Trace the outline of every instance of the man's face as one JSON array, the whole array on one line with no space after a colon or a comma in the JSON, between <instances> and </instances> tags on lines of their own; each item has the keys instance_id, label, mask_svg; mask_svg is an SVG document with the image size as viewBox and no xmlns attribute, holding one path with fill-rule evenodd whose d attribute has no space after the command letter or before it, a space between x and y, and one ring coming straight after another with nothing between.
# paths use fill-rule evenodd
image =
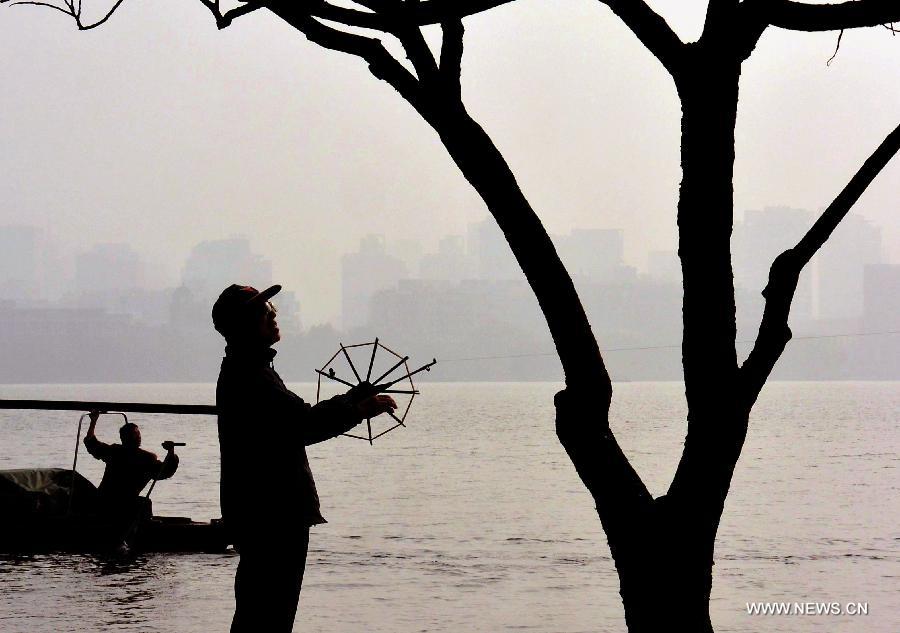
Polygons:
<instances>
[{"instance_id":1,"label":"man's face","mask_svg":"<svg viewBox=\"0 0 900 633\"><path fill-rule=\"evenodd\" d=\"M135 447L140 447L141 443L141 435L139 427L135 426L130 428L130 432L123 439L123 445Z\"/></svg>"},{"instance_id":2,"label":"man's face","mask_svg":"<svg viewBox=\"0 0 900 633\"><path fill-rule=\"evenodd\" d=\"M276 319L277 312L274 306L271 302L266 302L261 312L257 317L255 323L257 338L266 345L272 345L280 340L280 333Z\"/></svg>"}]
</instances>

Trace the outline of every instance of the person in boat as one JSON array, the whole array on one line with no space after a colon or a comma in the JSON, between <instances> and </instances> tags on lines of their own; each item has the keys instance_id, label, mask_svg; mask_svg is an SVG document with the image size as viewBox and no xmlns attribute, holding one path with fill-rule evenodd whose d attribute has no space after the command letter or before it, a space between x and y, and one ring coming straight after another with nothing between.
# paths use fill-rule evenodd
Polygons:
<instances>
[{"instance_id":1,"label":"person in boat","mask_svg":"<svg viewBox=\"0 0 900 633\"><path fill-rule=\"evenodd\" d=\"M222 514L226 530L240 556L234 584L235 610L230 632L288 633L293 629L306 561L310 526L325 523L305 447L341 435L364 420L396 409L396 402L388 395L375 395L367 382L335 397L311 406L287 388L272 364L277 351L271 347L281 339L274 306L269 300L282 289L278 284L260 292L253 287L234 284L223 291L212 308L213 327L225 338L226 346L217 385L216 398L221 459L220 488Z\"/></svg>"},{"instance_id":2,"label":"person in boat","mask_svg":"<svg viewBox=\"0 0 900 633\"><path fill-rule=\"evenodd\" d=\"M96 426L100 413L91 411L89 427L83 442L87 450L92 456L106 463L104 474L98 489L99 510L102 514L124 521L130 521L137 517L151 514L148 501L143 503L139 493L152 480L166 479L175 475L179 462L172 442L165 442L161 445L167 452L164 460L160 460L154 453L141 448L141 435L139 427L135 423L126 422L119 430L121 444L107 444L96 438Z\"/></svg>"}]
</instances>

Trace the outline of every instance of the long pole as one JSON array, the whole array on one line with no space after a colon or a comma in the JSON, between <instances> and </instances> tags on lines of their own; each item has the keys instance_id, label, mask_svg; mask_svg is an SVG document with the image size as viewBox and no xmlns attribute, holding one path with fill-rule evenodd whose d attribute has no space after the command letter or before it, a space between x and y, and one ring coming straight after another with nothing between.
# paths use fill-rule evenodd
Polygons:
<instances>
[{"instance_id":1,"label":"long pole","mask_svg":"<svg viewBox=\"0 0 900 633\"><path fill-rule=\"evenodd\" d=\"M90 414L83 414L79 419L76 437L72 473L72 478L70 486L70 491L68 503L67 514L71 514L73 506L73 501L75 489L77 460L78 458L80 439L83 419Z\"/></svg>"},{"instance_id":2,"label":"long pole","mask_svg":"<svg viewBox=\"0 0 900 633\"><path fill-rule=\"evenodd\" d=\"M197 405L127 402L85 401L59 400L8 400L0 399L0 409L46 410L97 411L101 413L115 412L187 414L200 415L217 415L217 408L213 405Z\"/></svg>"}]
</instances>

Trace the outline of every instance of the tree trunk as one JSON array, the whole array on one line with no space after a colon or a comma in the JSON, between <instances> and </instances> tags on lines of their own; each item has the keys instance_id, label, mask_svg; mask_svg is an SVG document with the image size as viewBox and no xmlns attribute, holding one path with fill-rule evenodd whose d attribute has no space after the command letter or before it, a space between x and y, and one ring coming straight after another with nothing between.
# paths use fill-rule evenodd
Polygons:
<instances>
[{"instance_id":1,"label":"tree trunk","mask_svg":"<svg viewBox=\"0 0 900 633\"><path fill-rule=\"evenodd\" d=\"M603 520L618 573L628 629L632 633L676 631L707 633L713 631L709 615L715 537L730 482L746 433L748 414L738 396L734 291L730 249L733 214L734 129L736 120L740 60L698 44L690 52L695 58L676 79L682 103L682 180L678 212L679 247L684 283L683 324L683 362L688 411L688 430L681 461L667 495L657 499L620 505L616 520Z\"/></svg>"},{"instance_id":2,"label":"tree trunk","mask_svg":"<svg viewBox=\"0 0 900 633\"><path fill-rule=\"evenodd\" d=\"M667 495L653 501L650 508L623 537L615 555L629 632L665 631L710 632L709 605L716 534L730 482L746 434L747 414L738 395L734 290L730 248L733 217L734 134L741 60L723 48L696 43L690 53L695 58L676 79L682 103L682 180L678 210L679 249L684 281L683 318L683 363L688 412L688 429L681 461Z\"/></svg>"},{"instance_id":3,"label":"tree trunk","mask_svg":"<svg viewBox=\"0 0 900 633\"><path fill-rule=\"evenodd\" d=\"M647 515L636 525L616 556L616 564L620 579L620 591L625 609L626 621L629 633L662 633L672 631L688 633L713 633L709 613L709 600L712 578L712 565L702 546L684 538L681 511L670 506L664 497L654 501Z\"/></svg>"},{"instance_id":4,"label":"tree trunk","mask_svg":"<svg viewBox=\"0 0 900 633\"><path fill-rule=\"evenodd\" d=\"M666 496L653 500L610 434L604 435L578 424L586 409L569 405L562 392L557 396L557 426L559 436L583 481L594 497L597 508L620 579L620 593L625 610L626 624L630 633L660 633L674 631L689 633L708 633L712 631L708 609L712 578L712 558L713 538L700 537L692 532L694 521L693 509L684 507ZM558 429L569 429L562 434Z\"/></svg>"},{"instance_id":5,"label":"tree trunk","mask_svg":"<svg viewBox=\"0 0 900 633\"><path fill-rule=\"evenodd\" d=\"M734 289L730 248L733 217L733 186L734 144L740 60L719 46L708 50L698 45L696 63L690 65L690 70L676 79L682 102L682 180L678 212L679 254L682 264L684 290L683 309L684 334L682 348L688 415L688 430L683 454L668 494L679 505L697 512L695 530L703 531L705 539L713 539L746 431L747 414L740 396L735 340L736 332Z\"/></svg>"}]
</instances>

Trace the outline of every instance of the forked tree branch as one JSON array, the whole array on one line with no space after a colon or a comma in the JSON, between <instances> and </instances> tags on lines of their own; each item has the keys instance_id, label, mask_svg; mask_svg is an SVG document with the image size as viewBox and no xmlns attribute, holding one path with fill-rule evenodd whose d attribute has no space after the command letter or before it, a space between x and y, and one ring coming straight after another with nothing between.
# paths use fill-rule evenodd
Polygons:
<instances>
[{"instance_id":1,"label":"forked tree branch","mask_svg":"<svg viewBox=\"0 0 900 633\"><path fill-rule=\"evenodd\" d=\"M415 21L415 9L420 4L418 0L406 0L403 4L406 11L396 16L393 22L391 31L399 40L418 77L420 84L429 85L438 79L438 64L434 57L425 40L420 27Z\"/></svg>"},{"instance_id":2,"label":"forked tree branch","mask_svg":"<svg viewBox=\"0 0 900 633\"><path fill-rule=\"evenodd\" d=\"M422 105L418 79L388 52L380 40L355 34L344 32L326 25L306 12L302 7L288 6L282 3L274 3L267 7L286 22L302 33L312 42L328 49L346 53L359 57L368 63L369 70L375 77L388 83L417 110L421 110Z\"/></svg>"},{"instance_id":3,"label":"forked tree branch","mask_svg":"<svg viewBox=\"0 0 900 633\"><path fill-rule=\"evenodd\" d=\"M682 54L685 49L685 45L671 28L662 16L657 13L643 0L600 0L601 3L607 5L625 24L636 36L639 40L664 66L673 75L678 72L681 64Z\"/></svg>"},{"instance_id":4,"label":"forked tree branch","mask_svg":"<svg viewBox=\"0 0 900 633\"><path fill-rule=\"evenodd\" d=\"M740 377L746 405L751 406L758 396L768 377L792 336L788 321L791 305L802 270L824 244L870 184L900 149L900 125L890 133L808 231L794 247L781 253L772 264L767 285L763 292L765 307L756 342L750 354L740 370Z\"/></svg>"}]
</instances>

